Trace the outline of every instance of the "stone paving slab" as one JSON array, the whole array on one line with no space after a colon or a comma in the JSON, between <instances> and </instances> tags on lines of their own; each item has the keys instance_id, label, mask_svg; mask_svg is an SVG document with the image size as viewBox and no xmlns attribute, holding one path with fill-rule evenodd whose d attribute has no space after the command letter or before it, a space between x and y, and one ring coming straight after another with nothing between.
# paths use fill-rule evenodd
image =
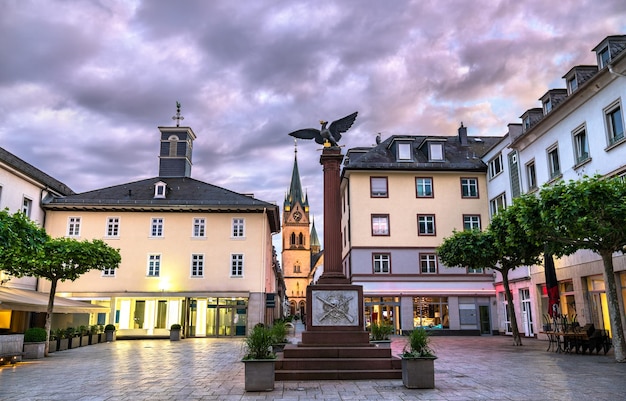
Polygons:
<instances>
[{"instance_id":1,"label":"stone paving slab","mask_svg":"<svg viewBox=\"0 0 626 401\"><path fill-rule=\"evenodd\" d=\"M243 354L242 339L185 339L174 343L167 340L128 340L96 345L55 353L44 359L22 362L12 366L0 367L0 401L44 400L83 401L131 401L259 400L303 401L308 400L439 400L452 401L479 400L626 400L626 364L616 364L612 350L606 355L583 355L546 352L547 342L534 339L523 339L523 347L514 347L511 337L483 337L432 337L432 343L438 355L435 365L436 388L431 390L405 389L401 380L353 381L276 382L274 392L246 393L244 389L244 368L240 360ZM405 337L393 337L393 354L399 354L404 346ZM297 335L290 340L297 342Z\"/></svg>"}]
</instances>

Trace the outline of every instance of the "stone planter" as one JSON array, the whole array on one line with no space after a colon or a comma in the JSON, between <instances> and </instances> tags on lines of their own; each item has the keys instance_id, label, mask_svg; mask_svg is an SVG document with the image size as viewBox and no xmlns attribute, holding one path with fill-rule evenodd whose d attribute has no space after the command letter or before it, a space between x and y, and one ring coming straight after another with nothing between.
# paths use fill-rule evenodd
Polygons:
<instances>
[{"instance_id":1,"label":"stone planter","mask_svg":"<svg viewBox=\"0 0 626 401\"><path fill-rule=\"evenodd\" d=\"M74 349L80 347L80 342L81 338L79 337L72 337L68 339L68 349Z\"/></svg>"},{"instance_id":2,"label":"stone planter","mask_svg":"<svg viewBox=\"0 0 626 401\"><path fill-rule=\"evenodd\" d=\"M403 383L406 388L416 389L431 389L435 388L434 369L434 363L436 356L431 358L402 358L402 377Z\"/></svg>"},{"instance_id":3,"label":"stone planter","mask_svg":"<svg viewBox=\"0 0 626 401\"><path fill-rule=\"evenodd\" d=\"M285 347L288 343L286 342L282 343L280 343L272 344L272 350L274 353L283 352Z\"/></svg>"},{"instance_id":4,"label":"stone planter","mask_svg":"<svg viewBox=\"0 0 626 401\"><path fill-rule=\"evenodd\" d=\"M245 367L245 391L271 391L274 389L275 375L275 359L260 359L256 360L243 360Z\"/></svg>"},{"instance_id":5,"label":"stone planter","mask_svg":"<svg viewBox=\"0 0 626 401\"><path fill-rule=\"evenodd\" d=\"M53 353L57 351L58 349L58 343L59 343L57 339L55 339L49 341L49 348L48 353Z\"/></svg>"},{"instance_id":6,"label":"stone planter","mask_svg":"<svg viewBox=\"0 0 626 401\"><path fill-rule=\"evenodd\" d=\"M114 330L109 330L105 331L105 336L106 342L112 342L116 340L116 331Z\"/></svg>"},{"instance_id":7,"label":"stone planter","mask_svg":"<svg viewBox=\"0 0 626 401\"><path fill-rule=\"evenodd\" d=\"M42 359L45 355L45 342L31 342L29 343L24 343L23 347L24 351L23 358L26 359Z\"/></svg>"},{"instance_id":8,"label":"stone planter","mask_svg":"<svg viewBox=\"0 0 626 401\"><path fill-rule=\"evenodd\" d=\"M179 341L181 338L181 329L171 329L170 332L170 340L173 341Z\"/></svg>"},{"instance_id":9,"label":"stone planter","mask_svg":"<svg viewBox=\"0 0 626 401\"><path fill-rule=\"evenodd\" d=\"M8 335L0 335L0 355L0 365L8 363L13 363L21 361L22 358L24 334L10 334Z\"/></svg>"},{"instance_id":10,"label":"stone planter","mask_svg":"<svg viewBox=\"0 0 626 401\"><path fill-rule=\"evenodd\" d=\"M80 337L80 346L86 346L90 344L90 336L88 335L83 335L81 336Z\"/></svg>"},{"instance_id":11,"label":"stone planter","mask_svg":"<svg viewBox=\"0 0 626 401\"><path fill-rule=\"evenodd\" d=\"M391 340L370 340L370 343L379 348L391 348Z\"/></svg>"},{"instance_id":12,"label":"stone planter","mask_svg":"<svg viewBox=\"0 0 626 401\"><path fill-rule=\"evenodd\" d=\"M59 351L63 351L68 349L69 347L69 339L65 338L64 339L60 339L58 340L59 342L57 350Z\"/></svg>"}]
</instances>

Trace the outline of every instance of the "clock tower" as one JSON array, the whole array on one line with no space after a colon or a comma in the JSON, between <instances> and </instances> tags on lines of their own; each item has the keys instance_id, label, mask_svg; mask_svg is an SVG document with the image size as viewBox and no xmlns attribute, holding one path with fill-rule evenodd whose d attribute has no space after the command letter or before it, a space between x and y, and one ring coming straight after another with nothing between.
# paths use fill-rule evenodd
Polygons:
<instances>
[{"instance_id":1,"label":"clock tower","mask_svg":"<svg viewBox=\"0 0 626 401\"><path fill-rule=\"evenodd\" d=\"M308 198L307 194L303 192L297 162L297 149L296 147L290 187L283 204L282 234L282 265L286 289L286 295L289 301L291 315L304 315L306 308L306 294L307 286L311 283L315 269L323 262L321 249L313 221L310 216Z\"/></svg>"}]
</instances>

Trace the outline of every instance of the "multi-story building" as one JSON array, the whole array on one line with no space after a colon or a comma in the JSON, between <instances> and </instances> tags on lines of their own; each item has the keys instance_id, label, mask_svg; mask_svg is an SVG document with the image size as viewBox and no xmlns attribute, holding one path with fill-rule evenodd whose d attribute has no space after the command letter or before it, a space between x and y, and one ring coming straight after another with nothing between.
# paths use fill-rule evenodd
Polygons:
<instances>
[{"instance_id":1,"label":"multi-story building","mask_svg":"<svg viewBox=\"0 0 626 401\"><path fill-rule=\"evenodd\" d=\"M74 193L68 186L0 147L0 209L7 209L11 213L22 212L39 226L44 226L46 219L46 211L41 207L41 203L47 198L69 195ZM48 302L48 295L37 292L41 280L34 277L27 277L17 278L0 271L0 332L22 332L31 325L43 321ZM85 312L91 306L80 303L58 298L55 304L54 312L66 314L66 313ZM100 309L96 307L94 311Z\"/></svg>"},{"instance_id":2,"label":"multi-story building","mask_svg":"<svg viewBox=\"0 0 626 401\"><path fill-rule=\"evenodd\" d=\"M313 220L310 215L308 199L307 194L303 192L298 167L296 153L291 179L290 187L284 201L283 210L282 237L282 265L290 314L303 317L306 310L306 288L313 280L315 272L323 263L323 254Z\"/></svg>"},{"instance_id":3,"label":"multi-story building","mask_svg":"<svg viewBox=\"0 0 626 401\"><path fill-rule=\"evenodd\" d=\"M166 336L172 323L181 323L187 336L240 336L257 323L269 323L281 315L282 299L279 265L272 247L272 235L280 232L279 211L276 205L191 178L192 144L196 136L190 127L160 127L159 175L155 177L61 197L44 199L43 206L47 214L45 228L51 236L81 239L101 239L121 252L122 261L118 270L89 271L74 282L60 283L57 290L60 295L108 307L108 312L92 317L90 323L114 323L118 329L117 336ZM71 323L57 320L54 324L64 327Z\"/></svg>"},{"instance_id":4,"label":"multi-story building","mask_svg":"<svg viewBox=\"0 0 626 401\"><path fill-rule=\"evenodd\" d=\"M480 158L502 137L468 137L467 128L461 125L456 136L422 136L394 135L372 147L349 149L343 167L341 185L342 207L342 254L345 273L353 283L364 287L366 323L385 321L393 324L397 331L411 330L420 326L448 332L473 333L490 333L496 329L495 294L492 271L443 266L436 255L436 247L455 230L480 228L488 223L489 215L487 196L487 167Z\"/></svg>"},{"instance_id":5,"label":"multi-story building","mask_svg":"<svg viewBox=\"0 0 626 401\"><path fill-rule=\"evenodd\" d=\"M566 89L549 89L540 99L542 108L532 108L521 114L522 124L509 132L509 136L483 158L490 167L498 159L502 168L489 175L488 188L491 206L508 204L521 193L535 193L542 185L561 180L574 180L598 174L607 177L626 176L626 138L624 134L624 101L626 94L626 35L605 37L593 50L597 59L597 65L581 65L571 68L563 77ZM572 255L555 260L560 297L561 313L582 324L593 323L597 329L610 330L601 257L584 249ZM541 265L516 269L512 287L514 306L522 320L520 328L528 335L539 333L548 308L544 269ZM619 297L623 305L626 298L626 256L615 253L614 261ZM495 279L499 302L500 332L509 332L501 277Z\"/></svg>"}]
</instances>

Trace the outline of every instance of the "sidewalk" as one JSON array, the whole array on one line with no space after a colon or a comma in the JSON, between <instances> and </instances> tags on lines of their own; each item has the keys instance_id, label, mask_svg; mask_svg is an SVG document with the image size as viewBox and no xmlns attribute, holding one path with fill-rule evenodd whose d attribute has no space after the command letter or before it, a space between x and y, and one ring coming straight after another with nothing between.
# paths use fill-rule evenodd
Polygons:
<instances>
[{"instance_id":1,"label":"sidewalk","mask_svg":"<svg viewBox=\"0 0 626 401\"><path fill-rule=\"evenodd\" d=\"M44 400L82 401L113 400L292 400L522 400L623 400L626 393L626 364L615 364L612 350L606 356L546 353L547 342L534 339L524 339L522 348L513 346L511 337L484 337L432 337L432 343L439 357L435 364L436 388L432 390L410 390L403 387L401 380L361 381L277 382L274 391L265 393L245 393L244 388L244 368L240 360L243 354L242 339L185 339L181 341L155 340L118 341L54 353L47 358L0 368L0 399L5 401ZM393 354L401 353L406 338L393 337ZM290 340L298 342L299 330Z\"/></svg>"}]
</instances>

